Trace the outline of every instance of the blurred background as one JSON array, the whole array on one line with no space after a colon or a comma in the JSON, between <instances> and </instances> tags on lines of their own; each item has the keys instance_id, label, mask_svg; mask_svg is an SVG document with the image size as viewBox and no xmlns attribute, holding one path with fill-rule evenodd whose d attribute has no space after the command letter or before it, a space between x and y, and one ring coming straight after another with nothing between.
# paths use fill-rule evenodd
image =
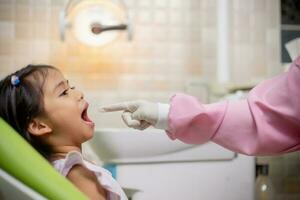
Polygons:
<instances>
[{"instance_id":1,"label":"blurred background","mask_svg":"<svg viewBox=\"0 0 300 200\"><path fill-rule=\"evenodd\" d=\"M85 93L85 97L91 104L89 111L92 119L96 122L96 130L103 130L107 128L117 128L122 131L125 127L120 119L120 113L102 114L97 112L97 108L102 105L128 100L143 99L154 101L167 102L173 93L180 92L197 96L204 104L221 100L243 98L251 88L261 81L285 71L288 67L291 59L285 47L286 43L300 36L300 16L299 1L285 0L167 0L81 1L53 0L0 0L0 79L28 64L50 64L60 69L70 82ZM105 162L99 157L101 163L110 164L117 174L116 178L125 187L133 188L144 192L137 193L133 199L177 199L169 193L175 193L179 199L215 199L219 189L222 199L253 199L255 186L255 169L261 169L255 165L268 165L269 169L268 178L272 179L274 199L300 199L300 152L280 156L251 158L240 156L247 160L246 164L236 165L228 175L223 165L232 166L217 158L215 162L206 157L187 161L176 159L171 161L159 159L152 161L124 161L120 162L109 160ZM176 173L194 172L189 177L195 176L195 170L205 165L207 166L205 174L209 174L201 182L193 181L189 184L189 179L184 179ZM245 186L233 183L233 187L227 188L223 185L216 184L222 178L224 184L229 181L238 183L243 176L248 177ZM156 173L158 169L164 169L158 179L141 178L142 174ZM160 183L159 178L176 183L162 190L160 186L152 186ZM91 145L90 156L98 154L97 141ZM177 178L163 177L169 169L175 169L169 176L176 174ZM177 187L182 188L185 198L176 193ZM241 155L230 155L229 163ZM243 174L244 167L249 173ZM239 175L230 180L235 173ZM212 162L215 167L208 167ZM198 178L201 179L203 175L199 174ZM206 191L200 191L203 186Z\"/></svg>"}]
</instances>

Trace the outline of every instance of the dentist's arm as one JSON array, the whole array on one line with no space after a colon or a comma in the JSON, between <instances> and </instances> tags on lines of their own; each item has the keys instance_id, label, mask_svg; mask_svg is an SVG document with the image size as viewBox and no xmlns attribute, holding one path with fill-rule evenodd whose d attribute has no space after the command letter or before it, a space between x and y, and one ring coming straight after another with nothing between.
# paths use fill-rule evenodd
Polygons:
<instances>
[{"instance_id":1,"label":"dentist's arm","mask_svg":"<svg viewBox=\"0 0 300 200\"><path fill-rule=\"evenodd\" d=\"M172 97L169 111L167 105L156 104L145 102L134 103L128 102L122 106L122 110L125 110L123 119L133 123L132 127L139 127L143 122L145 126L152 125L166 129L167 133L171 139L178 139L186 143L197 144L205 143L210 140L230 150L241 153L251 155L268 155L285 153L295 151L300 149L300 56L294 62L288 72L261 83L252 90L246 100L208 104L202 104L195 98L187 95L177 94ZM104 108L107 112L109 109Z\"/></svg>"},{"instance_id":2,"label":"dentist's arm","mask_svg":"<svg viewBox=\"0 0 300 200\"><path fill-rule=\"evenodd\" d=\"M195 97L179 94L172 97L168 120L168 134L170 138L182 140L184 142L197 144L204 143L210 140L230 150L241 153L251 155L272 155L296 151L300 149L300 57L297 58L291 66L289 71L278 76L263 82L251 90L246 100L235 101L210 104L200 104Z\"/></svg>"}]
</instances>

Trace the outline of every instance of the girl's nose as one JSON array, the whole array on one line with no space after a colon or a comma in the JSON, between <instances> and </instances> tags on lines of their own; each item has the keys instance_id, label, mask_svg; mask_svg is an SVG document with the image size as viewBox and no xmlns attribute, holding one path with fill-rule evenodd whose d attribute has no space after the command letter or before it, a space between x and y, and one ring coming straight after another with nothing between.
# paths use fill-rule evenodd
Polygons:
<instances>
[{"instance_id":1,"label":"girl's nose","mask_svg":"<svg viewBox=\"0 0 300 200\"><path fill-rule=\"evenodd\" d=\"M84 99L84 94L80 91L79 90L80 99Z\"/></svg>"},{"instance_id":2,"label":"girl's nose","mask_svg":"<svg viewBox=\"0 0 300 200\"><path fill-rule=\"evenodd\" d=\"M80 90L74 89L74 95L76 99L80 100L84 99L84 95Z\"/></svg>"},{"instance_id":3,"label":"girl's nose","mask_svg":"<svg viewBox=\"0 0 300 200\"><path fill-rule=\"evenodd\" d=\"M80 91L78 89L79 96L81 101L81 99L84 99L84 94Z\"/></svg>"}]
</instances>

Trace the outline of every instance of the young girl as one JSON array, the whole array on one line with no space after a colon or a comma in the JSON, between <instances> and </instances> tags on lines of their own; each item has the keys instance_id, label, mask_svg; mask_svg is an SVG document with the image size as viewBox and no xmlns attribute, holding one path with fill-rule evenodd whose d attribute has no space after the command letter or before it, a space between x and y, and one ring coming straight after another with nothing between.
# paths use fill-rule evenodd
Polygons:
<instances>
[{"instance_id":1,"label":"young girl","mask_svg":"<svg viewBox=\"0 0 300 200\"><path fill-rule=\"evenodd\" d=\"M24 138L38 151L48 160L52 163L55 168L91 199L104 200L126 200L127 198L121 188L111 176L109 172L102 168L84 160L81 153L81 144L93 137L94 124L89 118L87 114L88 104L84 99L84 95L74 87L70 87L68 82L59 70L54 67L46 65L28 65L28 66L4 78L0 83L0 116L5 120Z\"/></svg>"}]
</instances>

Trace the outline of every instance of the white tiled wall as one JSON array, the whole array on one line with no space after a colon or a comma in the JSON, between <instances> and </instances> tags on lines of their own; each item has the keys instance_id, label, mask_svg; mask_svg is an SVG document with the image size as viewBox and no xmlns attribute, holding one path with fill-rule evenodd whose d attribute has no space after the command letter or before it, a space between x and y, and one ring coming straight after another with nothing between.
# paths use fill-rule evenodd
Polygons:
<instances>
[{"instance_id":1,"label":"white tiled wall","mask_svg":"<svg viewBox=\"0 0 300 200\"><path fill-rule=\"evenodd\" d=\"M0 38L0 71L1 77L29 63L48 63L60 68L75 85L85 91L87 98L99 105L103 103L136 98L143 98L166 101L172 93L184 90L186 80L191 76L203 76L201 60L216 59L212 53L208 59L202 59L201 40L209 38L209 34L216 28L216 24L210 25L210 32L205 31L202 37L201 23L215 18L215 1L210 3L194 1L154 1L150 0L136 1L126 1L133 24L134 30L134 38L132 42L126 41L126 33L122 34L121 38L108 46L97 48L91 48L76 41L72 35L68 32L66 43L59 41L58 18L59 11L63 8L66 1L55 0L51 1L26 0L6 1L0 0L0 27L1 31ZM199 17L201 10L214 14L209 17ZM101 117L95 114L97 125L102 126ZM214 65L208 67L214 71ZM105 117L108 122L112 121Z\"/></svg>"},{"instance_id":2,"label":"white tiled wall","mask_svg":"<svg viewBox=\"0 0 300 200\"><path fill-rule=\"evenodd\" d=\"M86 93L86 98L91 100L94 105L132 99L141 98L158 101L167 101L174 92L187 92L196 90L187 88L187 84L192 80L216 82L217 57L217 0L125 0L132 20L134 31L133 41L127 42L127 33L123 32L118 40L106 46L97 48L83 45L78 42L70 32L67 32L65 43L59 40L59 12L68 0L0 0L0 78L29 63L44 63L51 64L61 69L70 81ZM280 70L279 66L279 0L235 0L229 1L230 13L229 19L230 33L230 44L228 49L230 57L230 80L236 83L242 83L246 80L262 79ZM102 116L93 110L92 114L99 127L113 125L117 122ZM205 102L207 94L197 94L193 92ZM199 91L205 91L201 85Z\"/></svg>"},{"instance_id":3,"label":"white tiled wall","mask_svg":"<svg viewBox=\"0 0 300 200\"><path fill-rule=\"evenodd\" d=\"M119 101L140 98L159 101L167 101L169 96L175 92L190 92L206 101L207 99L205 86L198 90L193 83L191 88L186 88L187 84L208 80L212 82L216 79L217 51L217 0L125 0L128 6L134 29L134 37L132 43L126 40L127 34L123 33L119 39L110 45L99 48L93 48L80 44L69 32L65 43L59 41L58 16L59 12L68 0L0 0L0 78L30 63L44 63L51 64L61 69L71 82L86 93L86 98L92 103L90 111L93 119L97 122L97 127L119 127L123 126L118 114L99 114L96 110L96 106ZM242 83L246 80L254 80L261 79L281 71L280 64L279 30L280 22L280 0L233 0L229 2L230 6L229 31L230 79L236 83ZM271 169L278 176L281 172L281 167ZM287 184L295 179L286 179ZM278 178L276 184L283 183ZM298 168L291 165L291 169Z\"/></svg>"}]
</instances>

